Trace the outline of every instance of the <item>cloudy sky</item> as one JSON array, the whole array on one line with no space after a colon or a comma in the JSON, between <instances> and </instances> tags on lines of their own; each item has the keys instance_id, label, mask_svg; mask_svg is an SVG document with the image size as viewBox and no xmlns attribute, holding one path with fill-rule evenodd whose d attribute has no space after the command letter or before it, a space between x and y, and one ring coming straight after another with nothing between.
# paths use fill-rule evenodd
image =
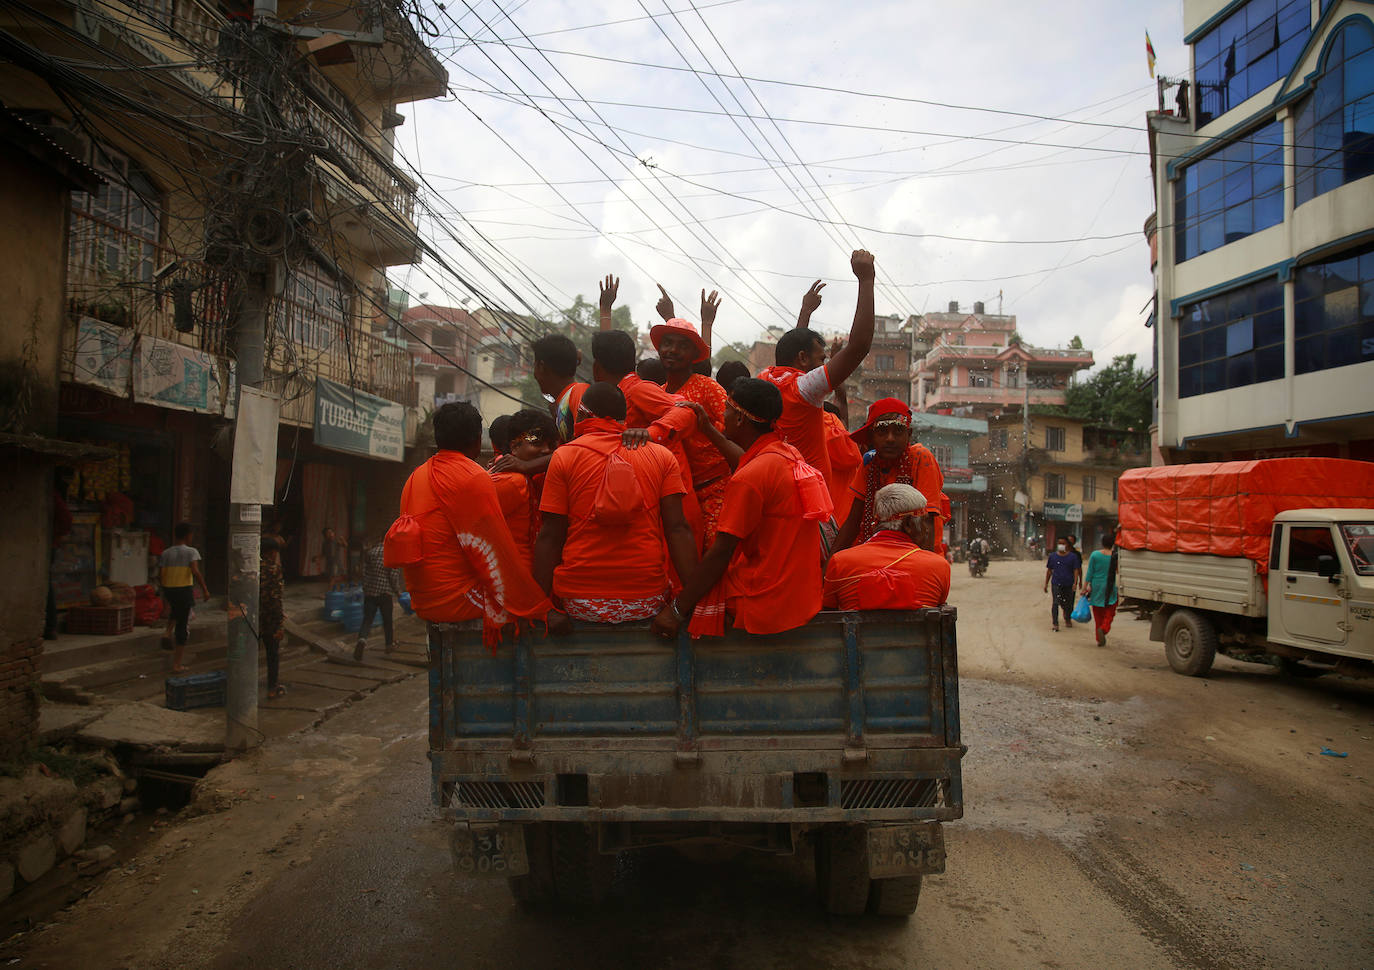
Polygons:
<instances>
[{"instance_id":1,"label":"cloudy sky","mask_svg":"<svg viewBox=\"0 0 1374 970\"><path fill-rule=\"evenodd\" d=\"M1017 315L1019 332L1033 345L1060 346L1078 333L1103 363L1121 352L1149 361L1149 333L1143 326L1151 285L1143 222L1153 207L1143 120L1156 98L1143 50L1146 29L1153 38L1160 74L1181 75L1187 67L1178 0L935 3L930 0L582 0L458 0L430 8L433 48L450 74L450 98L407 106L396 147L427 180L425 231L489 301L524 311L510 289L543 313L579 294L595 302L598 278L609 271L621 277L620 301L646 326L661 282L694 322L702 286L724 294L716 340L753 341L767 325L790 325L810 280L830 280L818 320L823 329L848 329L855 291L847 254L858 245L875 253L879 268L878 313L911 314L979 301ZM414 297L455 305L469 293L431 259L422 267L392 273Z\"/></svg>"}]
</instances>

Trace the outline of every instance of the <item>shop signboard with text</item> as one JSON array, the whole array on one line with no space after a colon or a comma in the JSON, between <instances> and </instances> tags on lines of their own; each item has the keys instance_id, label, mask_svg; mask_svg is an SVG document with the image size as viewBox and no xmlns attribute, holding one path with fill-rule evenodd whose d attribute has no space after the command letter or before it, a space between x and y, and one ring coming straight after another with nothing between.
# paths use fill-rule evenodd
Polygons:
<instances>
[{"instance_id":1,"label":"shop signboard with text","mask_svg":"<svg viewBox=\"0 0 1374 970\"><path fill-rule=\"evenodd\" d=\"M405 409L403 405L320 378L317 380L314 431L315 443L323 447L380 459L401 462L404 456Z\"/></svg>"},{"instance_id":2,"label":"shop signboard with text","mask_svg":"<svg viewBox=\"0 0 1374 970\"><path fill-rule=\"evenodd\" d=\"M1050 521L1083 522L1083 506L1078 503L1066 503L1045 501L1043 505L1043 514L1045 519Z\"/></svg>"}]
</instances>

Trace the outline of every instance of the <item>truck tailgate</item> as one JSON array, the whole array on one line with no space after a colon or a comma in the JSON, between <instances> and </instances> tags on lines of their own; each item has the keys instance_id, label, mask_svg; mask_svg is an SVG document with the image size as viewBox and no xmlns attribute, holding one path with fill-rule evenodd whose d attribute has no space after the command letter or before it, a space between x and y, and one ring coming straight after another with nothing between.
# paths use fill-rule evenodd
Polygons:
<instances>
[{"instance_id":1,"label":"truck tailgate","mask_svg":"<svg viewBox=\"0 0 1374 970\"><path fill-rule=\"evenodd\" d=\"M796 821L948 819L962 815L955 609L945 608L912 612L823 613L803 628L772 638L733 632L721 639L657 641L643 624L579 625L568 639L524 636L491 655L482 645L477 624L436 625L431 628L431 752L435 801L467 819Z\"/></svg>"}]
</instances>

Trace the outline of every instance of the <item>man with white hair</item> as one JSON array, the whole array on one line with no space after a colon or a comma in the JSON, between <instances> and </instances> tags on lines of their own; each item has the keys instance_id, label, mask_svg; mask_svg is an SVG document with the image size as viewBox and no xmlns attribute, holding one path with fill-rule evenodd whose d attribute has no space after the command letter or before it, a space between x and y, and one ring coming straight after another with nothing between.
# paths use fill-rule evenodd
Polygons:
<instances>
[{"instance_id":1,"label":"man with white hair","mask_svg":"<svg viewBox=\"0 0 1374 970\"><path fill-rule=\"evenodd\" d=\"M948 597L952 571L946 559L932 551L934 540L931 516L926 514L927 497L909 484L895 483L879 488L874 497L877 530L868 541L837 552L829 559L824 578L823 608L850 610L911 610L943 604Z\"/></svg>"}]
</instances>

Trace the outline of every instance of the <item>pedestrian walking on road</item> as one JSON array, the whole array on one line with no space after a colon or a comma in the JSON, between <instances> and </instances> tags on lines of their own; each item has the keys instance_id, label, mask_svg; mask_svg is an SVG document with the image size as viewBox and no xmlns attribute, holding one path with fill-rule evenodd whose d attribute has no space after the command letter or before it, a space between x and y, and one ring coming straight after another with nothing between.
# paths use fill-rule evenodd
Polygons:
<instances>
[{"instance_id":1,"label":"pedestrian walking on road","mask_svg":"<svg viewBox=\"0 0 1374 970\"><path fill-rule=\"evenodd\" d=\"M1073 628L1071 617L1074 593L1081 581L1081 558L1073 552L1067 542L1062 539L1056 544L1056 550L1048 556L1044 587L1045 591L1052 592L1051 609L1053 631L1059 632L1059 610L1063 610L1065 628Z\"/></svg>"},{"instance_id":2,"label":"pedestrian walking on road","mask_svg":"<svg viewBox=\"0 0 1374 970\"><path fill-rule=\"evenodd\" d=\"M386 653L390 653L394 648L393 613L393 595L400 596L400 578L398 569L385 567L383 541L377 541L365 547L363 559L363 619L354 653L354 660L362 660L368 636L377 610L381 611Z\"/></svg>"},{"instance_id":3,"label":"pedestrian walking on road","mask_svg":"<svg viewBox=\"0 0 1374 970\"><path fill-rule=\"evenodd\" d=\"M1086 572L1083 593L1088 598L1093 615L1097 645L1104 646L1117 608L1118 592L1116 584L1117 565L1118 561L1114 536L1109 533L1102 537L1102 548L1091 554Z\"/></svg>"},{"instance_id":4,"label":"pedestrian walking on road","mask_svg":"<svg viewBox=\"0 0 1374 970\"><path fill-rule=\"evenodd\" d=\"M185 648L188 638L188 623L194 603L194 591L197 585L208 601L209 591L199 566L203 556L191 544L194 530L189 523L179 523L173 530L174 543L161 554L159 561L159 581L171 615L163 638L164 647L174 639L173 673L184 673L187 669L183 662Z\"/></svg>"},{"instance_id":5,"label":"pedestrian walking on road","mask_svg":"<svg viewBox=\"0 0 1374 970\"><path fill-rule=\"evenodd\" d=\"M284 633L283 574L280 553L282 547L280 539L273 535L263 535L260 572L259 619L259 632L266 653L267 673L267 699L277 699L287 692L279 682L279 666L281 641Z\"/></svg>"}]
</instances>

